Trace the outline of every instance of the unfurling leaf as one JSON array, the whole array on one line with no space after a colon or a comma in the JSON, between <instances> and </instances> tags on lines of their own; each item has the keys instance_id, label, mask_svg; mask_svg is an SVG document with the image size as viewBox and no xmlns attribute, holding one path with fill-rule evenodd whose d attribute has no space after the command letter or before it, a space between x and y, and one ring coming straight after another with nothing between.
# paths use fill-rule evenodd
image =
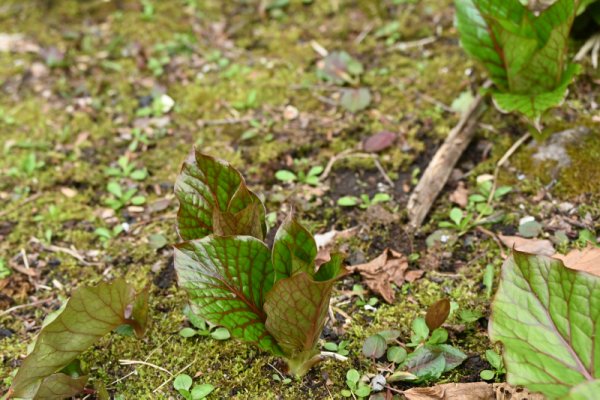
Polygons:
<instances>
[{"instance_id":1,"label":"unfurling leaf","mask_svg":"<svg viewBox=\"0 0 600 400\"><path fill-rule=\"evenodd\" d=\"M265 215L264 205L253 192L248 189L241 174L227 162L210 157L199 152L192 152L184 164L175 184L175 193L180 202L180 206L177 218L179 234L185 240L200 239L213 233L221 235L250 235L263 239L266 232Z\"/></svg>"},{"instance_id":2,"label":"unfurling leaf","mask_svg":"<svg viewBox=\"0 0 600 400\"><path fill-rule=\"evenodd\" d=\"M542 256L536 256L514 251L512 256L505 261L498 290L493 304L489 327L490 337L493 341L501 341L504 346L504 359L508 383L515 385L522 385L532 391L540 392L550 399L566 398L570 390L574 387L600 378L600 343L597 339L600 335L600 278L589 274L568 269L558 260Z\"/></svg>"},{"instance_id":3,"label":"unfurling leaf","mask_svg":"<svg viewBox=\"0 0 600 400\"><path fill-rule=\"evenodd\" d=\"M321 277L322 281L318 281L305 272L300 272L288 278L278 280L266 297L264 308L267 316L266 325L269 332L274 336L286 355L293 355L305 352L312 352L315 348L326 319L332 287L341 274L341 259L333 260L320 268L327 268L332 275ZM332 266L332 262L338 266Z\"/></svg>"},{"instance_id":4,"label":"unfurling leaf","mask_svg":"<svg viewBox=\"0 0 600 400\"><path fill-rule=\"evenodd\" d=\"M580 67L567 61L568 36L577 11L577 0L558 0L538 15L521 4L519 0L456 0L456 18L462 46L469 55L484 65L496 87L492 94L495 102L502 111L519 111L532 120L536 121L544 111L561 103L565 96L567 87Z\"/></svg>"},{"instance_id":5,"label":"unfurling leaf","mask_svg":"<svg viewBox=\"0 0 600 400\"><path fill-rule=\"evenodd\" d=\"M433 331L441 326L446 320L450 312L450 302L446 297L434 303L428 308L425 320L428 327L430 331Z\"/></svg>"},{"instance_id":6,"label":"unfurling leaf","mask_svg":"<svg viewBox=\"0 0 600 400\"><path fill-rule=\"evenodd\" d=\"M278 229L274 239L272 260L275 271L275 279L277 280L288 277L300 272L305 272L311 276L314 274L315 267L314 262L317 252L317 245L312 235L290 214Z\"/></svg>"},{"instance_id":7,"label":"unfurling leaf","mask_svg":"<svg viewBox=\"0 0 600 400\"><path fill-rule=\"evenodd\" d=\"M84 287L75 291L60 314L42 329L36 340L34 349L23 361L12 383L13 396L17 398L61 398L73 396L83 388L87 380L87 376L73 377L60 372L100 338L123 324L128 324L134 328L136 335L140 336L144 333L147 322L147 290L136 296L135 290L121 278L111 283L101 283L95 287ZM50 397L51 392L55 397Z\"/></svg>"},{"instance_id":8,"label":"unfurling leaf","mask_svg":"<svg viewBox=\"0 0 600 400\"><path fill-rule=\"evenodd\" d=\"M179 286L185 289L194 305L198 315L214 324L220 325L228 329L233 337L256 343L263 348L281 354L280 348L265 327L266 315L263 309L266 294L271 290L274 280L274 272L269 250L264 243L250 236L230 236L226 237L210 236L203 239L185 242L175 247L175 267L178 277Z\"/></svg>"}]
</instances>

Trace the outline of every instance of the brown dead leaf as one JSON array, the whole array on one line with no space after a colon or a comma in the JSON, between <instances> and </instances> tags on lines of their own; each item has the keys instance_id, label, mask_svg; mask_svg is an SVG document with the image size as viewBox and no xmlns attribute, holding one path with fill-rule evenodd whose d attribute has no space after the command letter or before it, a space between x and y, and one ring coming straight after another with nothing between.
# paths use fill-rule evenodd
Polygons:
<instances>
[{"instance_id":1,"label":"brown dead leaf","mask_svg":"<svg viewBox=\"0 0 600 400\"><path fill-rule=\"evenodd\" d=\"M582 250L577 249L571 250L567 255L556 254L552 257L563 261L564 265L568 268L589 273L600 277L600 248L593 246L589 246Z\"/></svg>"},{"instance_id":2,"label":"brown dead leaf","mask_svg":"<svg viewBox=\"0 0 600 400\"><path fill-rule=\"evenodd\" d=\"M468 190L465 186L464 182L460 181L456 189L450 194L449 199L451 202L461 207L461 208L465 208L468 204L468 194L469 194Z\"/></svg>"},{"instance_id":3,"label":"brown dead leaf","mask_svg":"<svg viewBox=\"0 0 600 400\"><path fill-rule=\"evenodd\" d=\"M544 396L540 394L535 393L531 393L526 390L522 388L512 386L507 383L501 383L499 384L493 384L493 388L495 396L496 397L492 396L491 399L502 400L544 400Z\"/></svg>"},{"instance_id":4,"label":"brown dead leaf","mask_svg":"<svg viewBox=\"0 0 600 400\"><path fill-rule=\"evenodd\" d=\"M553 256L556 252L550 240L528 239L517 236L507 236L500 234L498 236L501 242L509 248L523 252L538 255Z\"/></svg>"},{"instance_id":5,"label":"brown dead leaf","mask_svg":"<svg viewBox=\"0 0 600 400\"><path fill-rule=\"evenodd\" d=\"M434 387L420 387L414 388L404 391L404 394L408 400L487 400L494 399L494 395L492 385L482 382L475 383L451 383L433 386Z\"/></svg>"},{"instance_id":6,"label":"brown dead leaf","mask_svg":"<svg viewBox=\"0 0 600 400\"><path fill-rule=\"evenodd\" d=\"M447 298L443 298L429 306L426 315L426 323L430 331L432 331L438 328L445 322L449 315L450 311L450 302Z\"/></svg>"},{"instance_id":7,"label":"brown dead leaf","mask_svg":"<svg viewBox=\"0 0 600 400\"><path fill-rule=\"evenodd\" d=\"M407 390L403 393L408 400L510 400L543 400L544 396L537 394L533 394L524 389L512 386L506 383L496 384L490 384L483 382L477 382L475 383L451 383L438 385L431 387L418 387Z\"/></svg>"},{"instance_id":8,"label":"brown dead leaf","mask_svg":"<svg viewBox=\"0 0 600 400\"><path fill-rule=\"evenodd\" d=\"M390 249L385 249L379 256L367 263L351 266L347 268L349 272L359 272L364 281L371 291L382 296L386 302L392 303L395 296L392 286L393 283L400 287L406 280L411 282L419 278L423 275L424 271L413 271L407 272L408 266L408 260L406 256L400 253Z\"/></svg>"},{"instance_id":9,"label":"brown dead leaf","mask_svg":"<svg viewBox=\"0 0 600 400\"><path fill-rule=\"evenodd\" d=\"M67 187L61 187L60 190L63 195L68 198L72 198L76 196L77 195L77 191L74 189Z\"/></svg>"}]
</instances>

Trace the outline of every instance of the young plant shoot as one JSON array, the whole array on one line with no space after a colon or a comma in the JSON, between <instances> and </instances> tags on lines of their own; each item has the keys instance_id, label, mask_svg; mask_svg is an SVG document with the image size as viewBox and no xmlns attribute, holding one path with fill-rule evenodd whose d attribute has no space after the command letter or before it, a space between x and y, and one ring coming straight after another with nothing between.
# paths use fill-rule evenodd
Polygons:
<instances>
[{"instance_id":1,"label":"young plant shoot","mask_svg":"<svg viewBox=\"0 0 600 400\"><path fill-rule=\"evenodd\" d=\"M292 375L303 376L321 357L317 344L325 322L332 288L336 280L344 274L341 254L331 254L331 260L317 267L315 263L317 247L313 236L291 214L279 227L271 250L264 242L266 232L265 207L256 194L248 189L241 174L229 164L198 152L193 152L184 164L175 186L175 192L180 202L178 217L178 232L184 242L175 245L175 264L179 285L188 292L194 313L210 322L227 328L233 337L254 343L261 348L284 358Z\"/></svg>"}]
</instances>

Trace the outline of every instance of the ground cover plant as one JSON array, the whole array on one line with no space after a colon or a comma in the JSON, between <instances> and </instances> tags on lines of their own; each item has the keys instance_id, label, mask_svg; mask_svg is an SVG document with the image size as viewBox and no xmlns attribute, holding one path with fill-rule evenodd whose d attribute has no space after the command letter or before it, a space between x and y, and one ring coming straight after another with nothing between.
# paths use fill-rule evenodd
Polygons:
<instances>
[{"instance_id":1,"label":"ground cover plant","mask_svg":"<svg viewBox=\"0 0 600 400\"><path fill-rule=\"evenodd\" d=\"M217 1L213 0L30 1L4 0L0 6L0 364L0 398L145 399L424 399L463 398L594 399L598 391L597 306L599 204L598 69L594 68L595 39L600 30L593 17L597 2L578 1L570 31L571 2L550 0L513 2L432 0ZM449 178L431 181L443 185L418 227L412 225L410 199L437 163L457 151L439 152L453 136L463 143L454 163L442 165ZM497 36L518 62L498 71L490 64L499 53L470 54L461 21L483 20L478 43ZM541 112L542 135L529 131L537 116L523 118L519 110L506 114L495 111L493 98L517 96L528 111ZM558 73L551 79L536 68L540 56ZM579 73L562 86L576 57ZM542 113L549 92L558 100Z\"/></svg>"}]
</instances>

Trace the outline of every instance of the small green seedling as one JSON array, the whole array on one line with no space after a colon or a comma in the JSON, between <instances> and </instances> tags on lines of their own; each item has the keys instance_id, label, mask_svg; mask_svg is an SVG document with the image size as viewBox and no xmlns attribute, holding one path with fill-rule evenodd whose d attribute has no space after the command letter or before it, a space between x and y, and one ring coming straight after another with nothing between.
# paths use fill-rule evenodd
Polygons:
<instances>
[{"instance_id":1,"label":"small green seedling","mask_svg":"<svg viewBox=\"0 0 600 400\"><path fill-rule=\"evenodd\" d=\"M501 376L501 375L505 375L506 371L502 357L499 354L492 350L486 350L485 356L490 365L495 369L491 370L484 370L480 372L481 379L489 381Z\"/></svg>"},{"instance_id":2,"label":"small green seedling","mask_svg":"<svg viewBox=\"0 0 600 400\"><path fill-rule=\"evenodd\" d=\"M194 328L188 327L183 328L179 331L179 335L185 338L189 338L195 336L210 336L216 340L228 340L231 336L230 332L225 328L216 326L209 323L192 312L190 306L186 306L183 311Z\"/></svg>"},{"instance_id":3,"label":"small green seedling","mask_svg":"<svg viewBox=\"0 0 600 400\"><path fill-rule=\"evenodd\" d=\"M369 292L363 288L360 284L353 285L352 294L358 296L358 298L356 301L356 305L360 307L366 306L370 307L374 307L379 301L377 297L371 297L366 299L364 295Z\"/></svg>"},{"instance_id":4,"label":"small green seedling","mask_svg":"<svg viewBox=\"0 0 600 400\"><path fill-rule=\"evenodd\" d=\"M215 389L213 385L209 384L199 384L193 385L193 380L189 375L185 374L180 374L174 379L173 384L174 389L178 391L183 398L187 400L199 400L204 399Z\"/></svg>"},{"instance_id":5,"label":"small green seedling","mask_svg":"<svg viewBox=\"0 0 600 400\"><path fill-rule=\"evenodd\" d=\"M139 147L145 147L149 145L150 141L147 135L142 130L138 128L134 128L131 132L132 137L131 141L128 146L128 150L131 152L135 152Z\"/></svg>"},{"instance_id":6,"label":"small green seedling","mask_svg":"<svg viewBox=\"0 0 600 400\"><path fill-rule=\"evenodd\" d=\"M134 164L130 162L126 156L123 156L118 159L118 167L109 167L105 169L105 175L118 178L129 178L135 180L141 181L145 179L148 174L146 168L136 169Z\"/></svg>"},{"instance_id":7,"label":"small green seedling","mask_svg":"<svg viewBox=\"0 0 600 400\"><path fill-rule=\"evenodd\" d=\"M275 381L280 382L285 385L286 385L292 382L292 379L290 378L285 378L277 374L273 374L271 378Z\"/></svg>"},{"instance_id":8,"label":"small green seedling","mask_svg":"<svg viewBox=\"0 0 600 400\"><path fill-rule=\"evenodd\" d=\"M459 208L452 208L449 213L449 217L450 221L442 221L437 225L442 228L452 229L458 231L459 236L463 235L470 230L473 226L472 222L473 220L473 215L467 212L466 214Z\"/></svg>"},{"instance_id":9,"label":"small green seedling","mask_svg":"<svg viewBox=\"0 0 600 400\"><path fill-rule=\"evenodd\" d=\"M105 244L112 239L117 237L124 230L123 225L119 224L110 229L103 227L96 228L94 232L99 238L101 242L105 243Z\"/></svg>"},{"instance_id":10,"label":"small green seedling","mask_svg":"<svg viewBox=\"0 0 600 400\"><path fill-rule=\"evenodd\" d=\"M119 210L129 204L137 206L144 204L146 202L146 198L141 195L136 195L138 189L132 188L124 191L120 184L115 181L110 181L107 186L107 190L112 196L106 199L105 202L106 205L115 210Z\"/></svg>"},{"instance_id":11,"label":"small green seedling","mask_svg":"<svg viewBox=\"0 0 600 400\"><path fill-rule=\"evenodd\" d=\"M346 378L346 383L349 390L345 389L341 391L342 396L347 397L353 397L361 399L369 396L371 392L370 386L360 380L361 377L359 372L355 369L351 369L347 371Z\"/></svg>"},{"instance_id":12,"label":"small green seedling","mask_svg":"<svg viewBox=\"0 0 600 400\"><path fill-rule=\"evenodd\" d=\"M483 277L483 285L485 286L486 290L486 297L489 298L491 297L493 290L493 286L495 274L495 269L493 265L492 264L488 264L485 269Z\"/></svg>"},{"instance_id":13,"label":"small green seedling","mask_svg":"<svg viewBox=\"0 0 600 400\"><path fill-rule=\"evenodd\" d=\"M44 161L38 160L35 153L31 152L24 156L17 167L13 167L8 170L8 176L26 177L30 177L34 175L34 173L44 167L45 164Z\"/></svg>"},{"instance_id":14,"label":"small green seedling","mask_svg":"<svg viewBox=\"0 0 600 400\"><path fill-rule=\"evenodd\" d=\"M358 206L362 209L366 209L373 205L381 203L389 202L391 200L391 196L386 193L377 193L371 198L366 194L361 194L360 198L355 196L345 196L338 199L337 203L339 206L348 207Z\"/></svg>"},{"instance_id":15,"label":"small green seedling","mask_svg":"<svg viewBox=\"0 0 600 400\"><path fill-rule=\"evenodd\" d=\"M257 90L254 89L249 92L244 100L233 102L232 105L235 109L242 111L256 108L258 105L258 94Z\"/></svg>"},{"instance_id":16,"label":"small green seedling","mask_svg":"<svg viewBox=\"0 0 600 400\"><path fill-rule=\"evenodd\" d=\"M334 342L326 342L323 346L324 349L328 351L334 352L338 354L343 356L347 356L349 354L349 350L347 348L349 344L349 342L343 340L338 344Z\"/></svg>"},{"instance_id":17,"label":"small green seedling","mask_svg":"<svg viewBox=\"0 0 600 400\"><path fill-rule=\"evenodd\" d=\"M299 171L298 174L288 170L283 169L276 172L275 177L279 180L283 182L289 183L297 181L301 183L306 184L313 186L319 186L319 175L323 172L324 168L321 166L314 166L306 173Z\"/></svg>"},{"instance_id":18,"label":"small green seedling","mask_svg":"<svg viewBox=\"0 0 600 400\"><path fill-rule=\"evenodd\" d=\"M0 279L2 279L6 278L11 275L12 271L8 265L7 265L5 260L4 258L0 258Z\"/></svg>"}]
</instances>

